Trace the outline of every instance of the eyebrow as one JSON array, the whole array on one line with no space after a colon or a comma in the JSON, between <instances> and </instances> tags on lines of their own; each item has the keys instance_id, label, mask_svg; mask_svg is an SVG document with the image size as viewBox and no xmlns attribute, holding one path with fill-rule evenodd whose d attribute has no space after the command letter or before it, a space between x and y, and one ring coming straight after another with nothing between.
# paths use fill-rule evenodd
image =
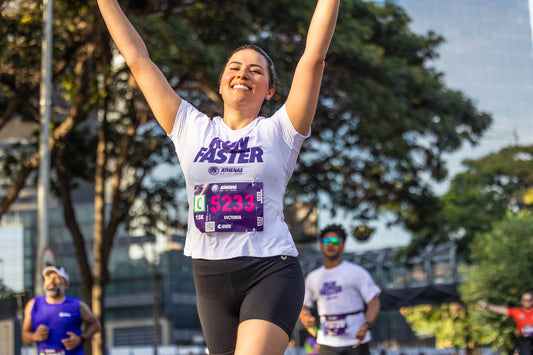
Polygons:
<instances>
[{"instance_id":1,"label":"eyebrow","mask_svg":"<svg viewBox=\"0 0 533 355\"><path fill-rule=\"evenodd\" d=\"M243 64L242 62L235 61L233 61L228 63L228 66L232 64L244 65ZM250 67L258 67L262 69L263 71L265 70L261 65L257 64L250 64Z\"/></svg>"}]
</instances>

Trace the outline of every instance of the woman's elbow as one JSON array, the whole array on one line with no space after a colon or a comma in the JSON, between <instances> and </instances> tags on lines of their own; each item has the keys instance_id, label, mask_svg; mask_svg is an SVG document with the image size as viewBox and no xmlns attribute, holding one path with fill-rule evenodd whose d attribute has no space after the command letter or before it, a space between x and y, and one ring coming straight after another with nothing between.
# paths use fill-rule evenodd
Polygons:
<instances>
[{"instance_id":1,"label":"woman's elbow","mask_svg":"<svg viewBox=\"0 0 533 355\"><path fill-rule=\"evenodd\" d=\"M136 71L138 69L142 67L152 60L150 58L147 53L142 53L138 51L124 51L122 55L126 64L132 71Z\"/></svg>"}]
</instances>

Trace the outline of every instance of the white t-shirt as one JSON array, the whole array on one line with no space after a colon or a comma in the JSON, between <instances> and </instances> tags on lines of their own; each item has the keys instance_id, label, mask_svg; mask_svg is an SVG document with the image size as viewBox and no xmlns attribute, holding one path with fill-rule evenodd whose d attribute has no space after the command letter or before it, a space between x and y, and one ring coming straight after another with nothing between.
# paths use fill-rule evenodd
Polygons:
<instances>
[{"instance_id":1,"label":"white t-shirt","mask_svg":"<svg viewBox=\"0 0 533 355\"><path fill-rule=\"evenodd\" d=\"M370 274L362 267L347 261L343 261L337 267L325 269L324 265L314 270L307 275L305 283L305 292L304 305L309 308L313 307L316 301L318 313L320 317L320 326L317 337L317 343L335 347L351 346L357 343L356 334L359 329L365 322L364 308L366 304L381 293L380 289L374 282ZM370 342L371 336L368 331L362 343ZM358 311L362 311L357 314L349 314Z\"/></svg>"},{"instance_id":2,"label":"white t-shirt","mask_svg":"<svg viewBox=\"0 0 533 355\"><path fill-rule=\"evenodd\" d=\"M220 116L211 119L182 99L170 137L174 144L186 181L189 207L188 226L184 254L193 258L210 259L225 259L242 256L265 257L279 255L298 256L297 250L283 217L283 200L286 187L291 176L301 147L306 136L299 134L291 123L284 105L271 118L259 117L241 129L235 130L228 127Z\"/></svg>"}]
</instances>

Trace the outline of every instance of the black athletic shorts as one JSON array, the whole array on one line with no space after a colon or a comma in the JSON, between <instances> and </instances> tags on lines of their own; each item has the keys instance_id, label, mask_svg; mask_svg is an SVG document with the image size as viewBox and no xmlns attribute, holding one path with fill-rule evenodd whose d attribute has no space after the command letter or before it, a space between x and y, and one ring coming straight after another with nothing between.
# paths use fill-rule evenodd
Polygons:
<instances>
[{"instance_id":1,"label":"black athletic shorts","mask_svg":"<svg viewBox=\"0 0 533 355\"><path fill-rule=\"evenodd\" d=\"M197 306L203 332L210 354L233 354L236 345L237 331L240 322L252 319L266 320L279 326L287 333L290 338L302 307L304 294L304 279L301 267L297 258L288 256L277 256L264 258L248 257L242 257L224 260L213 260L193 259L193 273L196 291Z\"/></svg>"},{"instance_id":2,"label":"black athletic shorts","mask_svg":"<svg viewBox=\"0 0 533 355\"><path fill-rule=\"evenodd\" d=\"M533 337L528 337L520 336L519 335L517 344L518 346L518 354L521 355L533 355Z\"/></svg>"}]
</instances>

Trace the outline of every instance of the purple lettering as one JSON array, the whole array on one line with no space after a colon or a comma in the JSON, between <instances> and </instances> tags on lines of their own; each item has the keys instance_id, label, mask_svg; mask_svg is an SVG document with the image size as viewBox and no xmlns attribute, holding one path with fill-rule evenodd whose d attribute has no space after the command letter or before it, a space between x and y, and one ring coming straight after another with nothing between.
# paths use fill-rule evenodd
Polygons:
<instances>
[{"instance_id":1,"label":"purple lettering","mask_svg":"<svg viewBox=\"0 0 533 355\"><path fill-rule=\"evenodd\" d=\"M226 150L227 151L232 151L235 147L237 144L237 142L233 142L227 141L222 143L222 149Z\"/></svg>"},{"instance_id":2,"label":"purple lettering","mask_svg":"<svg viewBox=\"0 0 533 355\"><path fill-rule=\"evenodd\" d=\"M254 147L248 148L250 137L246 136L241 138L237 141L233 142L229 141L223 141L217 137L213 138L207 147L200 148L193 161L194 162L206 162L220 164L224 163L235 164L255 163L256 162L263 163L263 150L259 147Z\"/></svg>"},{"instance_id":3,"label":"purple lettering","mask_svg":"<svg viewBox=\"0 0 533 355\"><path fill-rule=\"evenodd\" d=\"M202 146L198 152L194 160L194 162L197 162L200 157L207 151L207 148L203 148Z\"/></svg>"},{"instance_id":4,"label":"purple lettering","mask_svg":"<svg viewBox=\"0 0 533 355\"><path fill-rule=\"evenodd\" d=\"M263 162L263 157L262 159L263 151L261 148L257 147L252 147L251 149L249 163L259 162Z\"/></svg>"},{"instance_id":5,"label":"purple lettering","mask_svg":"<svg viewBox=\"0 0 533 355\"><path fill-rule=\"evenodd\" d=\"M211 163L214 162L217 150L214 148L210 148L202 157L199 161L200 162L204 162L206 161Z\"/></svg>"},{"instance_id":6,"label":"purple lettering","mask_svg":"<svg viewBox=\"0 0 533 355\"><path fill-rule=\"evenodd\" d=\"M218 150L217 153L217 157L218 157L214 162L214 163L218 163L220 164L225 162L227 158L226 156L226 152L223 150Z\"/></svg>"},{"instance_id":7,"label":"purple lettering","mask_svg":"<svg viewBox=\"0 0 533 355\"><path fill-rule=\"evenodd\" d=\"M237 142L238 144L237 146L240 151L247 150L248 150L248 145L249 137L247 136L242 138Z\"/></svg>"},{"instance_id":8,"label":"purple lettering","mask_svg":"<svg viewBox=\"0 0 533 355\"><path fill-rule=\"evenodd\" d=\"M236 158L238 152L236 151L232 151L229 153L230 155L228 162L228 163L233 164L235 162L235 158Z\"/></svg>"},{"instance_id":9,"label":"purple lettering","mask_svg":"<svg viewBox=\"0 0 533 355\"><path fill-rule=\"evenodd\" d=\"M210 142L209 147L209 148L214 149L219 149L221 144L221 142L219 138L216 137Z\"/></svg>"},{"instance_id":10,"label":"purple lettering","mask_svg":"<svg viewBox=\"0 0 533 355\"><path fill-rule=\"evenodd\" d=\"M247 150L238 152L241 154L239 154L238 163L248 163L249 161L250 151L248 148Z\"/></svg>"}]
</instances>

